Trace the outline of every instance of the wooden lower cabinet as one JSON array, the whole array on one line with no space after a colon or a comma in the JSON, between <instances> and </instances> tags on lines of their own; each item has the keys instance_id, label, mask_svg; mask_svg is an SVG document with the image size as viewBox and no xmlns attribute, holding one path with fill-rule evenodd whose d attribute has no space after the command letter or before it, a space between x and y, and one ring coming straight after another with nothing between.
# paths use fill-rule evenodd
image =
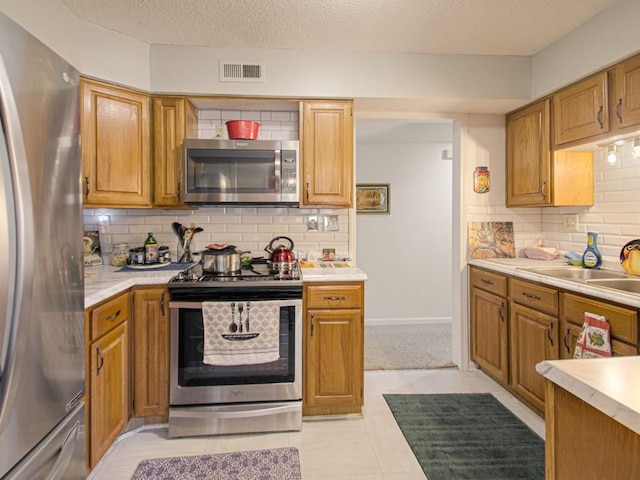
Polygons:
<instances>
[{"instance_id":1,"label":"wooden lower cabinet","mask_svg":"<svg viewBox=\"0 0 640 480\"><path fill-rule=\"evenodd\" d=\"M547 400L545 412L546 433L545 452L545 479L550 480L571 480L575 479L588 480L625 480L638 477L640 470L640 435L621 424L613 418L603 413L552 382L546 380L546 394Z\"/></svg>"},{"instance_id":2,"label":"wooden lower cabinet","mask_svg":"<svg viewBox=\"0 0 640 480\"><path fill-rule=\"evenodd\" d=\"M364 318L363 311L364 287L362 282L355 283L315 284L305 285L304 301L303 356L304 360L303 387L303 415L317 415L358 413L362 412L364 380Z\"/></svg>"},{"instance_id":3,"label":"wooden lower cabinet","mask_svg":"<svg viewBox=\"0 0 640 480\"><path fill-rule=\"evenodd\" d=\"M482 370L502 384L509 384L508 334L508 319L507 280L505 276L484 270L473 268L470 275L471 288L470 292L471 358Z\"/></svg>"},{"instance_id":4,"label":"wooden lower cabinet","mask_svg":"<svg viewBox=\"0 0 640 480\"><path fill-rule=\"evenodd\" d=\"M130 370L130 339L129 310L130 294L126 293L116 297L87 312L87 317L90 324L87 330L90 341L87 356L88 441L89 441L88 457L89 469L97 464L113 442L125 427L130 417L130 393L131 389Z\"/></svg>"},{"instance_id":5,"label":"wooden lower cabinet","mask_svg":"<svg viewBox=\"0 0 640 480\"><path fill-rule=\"evenodd\" d=\"M168 420L169 390L169 298L166 286L156 287L134 287L133 292L133 346L134 380L133 413L134 417L145 417L152 423L163 423Z\"/></svg>"},{"instance_id":6,"label":"wooden lower cabinet","mask_svg":"<svg viewBox=\"0 0 640 480\"><path fill-rule=\"evenodd\" d=\"M535 366L545 360L558 359L558 318L515 303L510 306L511 348L511 385L514 391L538 409L544 412L544 378L536 372Z\"/></svg>"},{"instance_id":7,"label":"wooden lower cabinet","mask_svg":"<svg viewBox=\"0 0 640 480\"><path fill-rule=\"evenodd\" d=\"M545 388L544 378L536 372L535 367L540 361L573 358L575 348L584 320L584 312L590 312L606 317L611 327L611 341L613 356L637 355L640 342L640 329L638 310L585 296L546 285L471 266L470 271L470 320L471 358L479 368L542 414L545 407ZM502 321L503 316L507 318L506 322Z\"/></svg>"}]
</instances>

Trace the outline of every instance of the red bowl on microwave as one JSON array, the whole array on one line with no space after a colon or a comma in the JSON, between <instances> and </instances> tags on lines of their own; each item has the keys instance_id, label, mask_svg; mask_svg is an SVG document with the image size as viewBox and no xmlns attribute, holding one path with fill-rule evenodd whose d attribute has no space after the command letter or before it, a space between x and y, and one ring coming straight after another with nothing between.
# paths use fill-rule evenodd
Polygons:
<instances>
[{"instance_id":1,"label":"red bowl on microwave","mask_svg":"<svg viewBox=\"0 0 640 480\"><path fill-rule=\"evenodd\" d=\"M229 139L245 139L256 140L258 136L260 124L256 122L252 121L240 120L235 120L231 121L227 121L226 123L228 134Z\"/></svg>"}]
</instances>

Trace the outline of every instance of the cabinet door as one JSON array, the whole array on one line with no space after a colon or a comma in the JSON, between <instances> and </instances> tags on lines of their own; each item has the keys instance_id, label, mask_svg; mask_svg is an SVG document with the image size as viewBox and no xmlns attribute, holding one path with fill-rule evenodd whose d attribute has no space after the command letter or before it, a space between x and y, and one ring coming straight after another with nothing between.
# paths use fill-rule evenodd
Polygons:
<instances>
[{"instance_id":1,"label":"cabinet door","mask_svg":"<svg viewBox=\"0 0 640 480\"><path fill-rule=\"evenodd\" d=\"M511 382L514 391L530 402L534 406L540 410L544 411L544 402L545 388L544 377L538 374L535 369L536 364L544 360L559 359L559 352L558 342L559 336L557 318L511 302L510 309L511 355Z\"/></svg>"},{"instance_id":2,"label":"cabinet door","mask_svg":"<svg viewBox=\"0 0 640 480\"><path fill-rule=\"evenodd\" d=\"M615 97L613 100L615 103L615 117L613 117L612 125L616 128L620 129L630 127L634 127L640 125L640 57L636 57L624 62L614 70L615 78Z\"/></svg>"},{"instance_id":3,"label":"cabinet door","mask_svg":"<svg viewBox=\"0 0 640 480\"><path fill-rule=\"evenodd\" d=\"M550 190L551 172L550 121L550 100L546 99L535 103L507 117L506 160L507 190L506 197L506 203L507 207L518 206L542 206L550 204L551 200Z\"/></svg>"},{"instance_id":4,"label":"cabinet door","mask_svg":"<svg viewBox=\"0 0 640 480\"><path fill-rule=\"evenodd\" d=\"M95 466L126 425L129 418L130 392L129 367L129 323L125 321L105 335L91 344L90 351L90 439L90 462L91 468Z\"/></svg>"},{"instance_id":5,"label":"cabinet door","mask_svg":"<svg viewBox=\"0 0 640 480\"><path fill-rule=\"evenodd\" d=\"M135 288L133 296L134 307L133 330L134 392L134 417L160 416L168 415L169 385L169 315L168 294L165 286L155 288Z\"/></svg>"},{"instance_id":6,"label":"cabinet door","mask_svg":"<svg viewBox=\"0 0 640 480\"><path fill-rule=\"evenodd\" d=\"M151 207L150 116L150 103L147 95L87 80L81 80L81 123L84 188L84 206Z\"/></svg>"},{"instance_id":7,"label":"cabinet door","mask_svg":"<svg viewBox=\"0 0 640 480\"><path fill-rule=\"evenodd\" d=\"M472 359L487 373L506 386L509 380L508 359L508 323L506 299L482 290L472 287L471 292L471 327Z\"/></svg>"},{"instance_id":8,"label":"cabinet door","mask_svg":"<svg viewBox=\"0 0 640 480\"><path fill-rule=\"evenodd\" d=\"M301 143L302 157L302 196L301 205L322 205L344 207L352 207L353 159L353 125L352 102L303 102L302 107Z\"/></svg>"},{"instance_id":9,"label":"cabinet door","mask_svg":"<svg viewBox=\"0 0 640 480\"><path fill-rule=\"evenodd\" d=\"M153 134L155 187L154 192L154 205L159 206L183 206L183 159L182 140L189 137L189 130L197 124L195 107L186 98L153 98L153 117L154 127Z\"/></svg>"},{"instance_id":10,"label":"cabinet door","mask_svg":"<svg viewBox=\"0 0 640 480\"><path fill-rule=\"evenodd\" d=\"M305 403L306 407L323 406L361 407L363 401L363 322L361 310L349 309L337 310L308 310L306 321Z\"/></svg>"},{"instance_id":11,"label":"cabinet door","mask_svg":"<svg viewBox=\"0 0 640 480\"><path fill-rule=\"evenodd\" d=\"M603 72L576 83L559 91L553 95L555 147L573 142L587 139L609 132L607 82L607 75Z\"/></svg>"},{"instance_id":12,"label":"cabinet door","mask_svg":"<svg viewBox=\"0 0 640 480\"><path fill-rule=\"evenodd\" d=\"M561 326L560 332L562 339L560 346L560 357L564 359L569 359L574 357L575 347L580 335L581 327L575 324L567 322L561 320L560 324ZM633 356L638 355L638 348L632 345L613 339L611 339L612 352L614 356Z\"/></svg>"}]
</instances>

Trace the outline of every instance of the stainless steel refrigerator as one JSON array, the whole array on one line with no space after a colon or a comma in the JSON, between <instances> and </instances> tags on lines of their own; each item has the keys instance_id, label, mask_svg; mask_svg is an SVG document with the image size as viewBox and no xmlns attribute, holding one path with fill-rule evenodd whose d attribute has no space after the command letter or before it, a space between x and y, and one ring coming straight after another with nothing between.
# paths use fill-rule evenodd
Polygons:
<instances>
[{"instance_id":1,"label":"stainless steel refrigerator","mask_svg":"<svg viewBox=\"0 0 640 480\"><path fill-rule=\"evenodd\" d=\"M81 178L81 159L80 155L78 73L69 64L0 12L0 212L0 479L85 479L84 367L84 345Z\"/></svg>"}]
</instances>

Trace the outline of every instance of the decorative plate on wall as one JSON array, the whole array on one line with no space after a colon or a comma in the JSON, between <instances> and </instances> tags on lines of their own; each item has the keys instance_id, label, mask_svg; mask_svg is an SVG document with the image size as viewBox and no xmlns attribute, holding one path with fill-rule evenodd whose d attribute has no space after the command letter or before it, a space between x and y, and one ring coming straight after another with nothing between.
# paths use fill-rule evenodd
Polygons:
<instances>
[{"instance_id":1,"label":"decorative plate on wall","mask_svg":"<svg viewBox=\"0 0 640 480\"><path fill-rule=\"evenodd\" d=\"M620 262L625 271L634 275L640 275L640 239L636 239L627 243L622 249L620 255Z\"/></svg>"}]
</instances>

